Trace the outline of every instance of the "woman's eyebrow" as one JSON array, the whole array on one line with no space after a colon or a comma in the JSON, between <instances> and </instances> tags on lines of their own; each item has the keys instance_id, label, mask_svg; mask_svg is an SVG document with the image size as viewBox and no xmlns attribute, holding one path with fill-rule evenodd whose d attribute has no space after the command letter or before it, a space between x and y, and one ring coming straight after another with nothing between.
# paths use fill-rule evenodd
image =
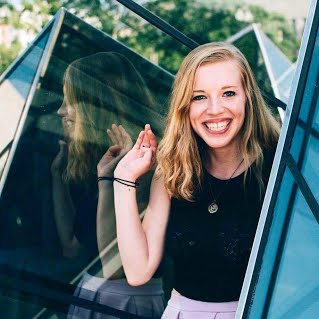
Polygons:
<instances>
[{"instance_id":1,"label":"woman's eyebrow","mask_svg":"<svg viewBox=\"0 0 319 319\"><path fill-rule=\"evenodd\" d=\"M235 88L239 87L235 85L225 85L227 86L223 86L222 89Z\"/></svg>"},{"instance_id":2,"label":"woman's eyebrow","mask_svg":"<svg viewBox=\"0 0 319 319\"><path fill-rule=\"evenodd\" d=\"M203 90L193 90L194 93L199 93L200 92L201 93L206 91Z\"/></svg>"}]
</instances>

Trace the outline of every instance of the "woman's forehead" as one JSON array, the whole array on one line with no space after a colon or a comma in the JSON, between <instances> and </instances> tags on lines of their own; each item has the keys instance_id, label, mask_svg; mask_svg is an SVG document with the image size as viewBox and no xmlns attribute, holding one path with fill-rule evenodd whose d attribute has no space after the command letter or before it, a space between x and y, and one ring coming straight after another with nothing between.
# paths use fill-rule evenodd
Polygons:
<instances>
[{"instance_id":1,"label":"woman's forehead","mask_svg":"<svg viewBox=\"0 0 319 319\"><path fill-rule=\"evenodd\" d=\"M195 75L194 82L195 87L198 86L202 86L211 85L220 87L224 87L236 86L241 85L242 81L242 76L241 71L236 61L232 60L228 60L226 61L222 61L202 64L197 70Z\"/></svg>"}]
</instances>

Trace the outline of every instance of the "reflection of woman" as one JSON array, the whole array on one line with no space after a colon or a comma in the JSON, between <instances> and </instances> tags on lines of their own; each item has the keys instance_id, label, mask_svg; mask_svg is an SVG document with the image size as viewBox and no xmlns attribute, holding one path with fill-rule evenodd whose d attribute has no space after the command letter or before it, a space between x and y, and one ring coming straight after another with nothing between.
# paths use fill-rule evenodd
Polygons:
<instances>
[{"instance_id":1,"label":"reflection of woman","mask_svg":"<svg viewBox=\"0 0 319 319\"><path fill-rule=\"evenodd\" d=\"M156 309L155 316L159 316L163 309L163 301L161 283L159 279L153 279L147 288L137 289L128 286L121 268L114 272L109 271L109 264L108 255L103 253L104 249L115 237L115 223L112 185L105 184L103 188L103 199L106 209L96 215L99 192L96 179L97 175L96 171L99 160L103 158L104 168L109 176L113 176L113 172L118 162L129 150L132 146L131 138L122 125L118 126L112 123L120 121L123 125L132 127L136 123L131 123L132 114L136 105L152 106L152 99L141 77L129 60L120 54L114 52L100 53L79 59L70 64L66 71L64 81L64 101L58 112L62 119L65 139L60 141L60 150L53 162L51 167L52 177L54 210L58 233L64 257L70 257L88 255L92 258L97 256L99 252L104 274L111 281L85 274L76 292L80 297L92 300L98 298L100 303L121 309L125 308L134 312L143 311L148 316L151 308ZM89 312L81 308L70 307L69 318L86 318L93 315ZM137 293L146 296L139 300L140 305L137 310L131 308ZM111 127L107 131L109 139L105 135L106 127ZM147 296L151 291L153 296Z\"/></svg>"},{"instance_id":2,"label":"reflection of woman","mask_svg":"<svg viewBox=\"0 0 319 319\"><path fill-rule=\"evenodd\" d=\"M175 80L165 132L159 148L157 174L153 179L149 201L142 224L139 220L133 183L154 164L157 148L156 139L148 124L140 134L135 145L120 161L114 173L114 191L118 241L125 272L130 283L136 285L143 284L152 276L162 257L166 240L166 251L174 260L175 280L173 293L163 317L168 319L187 318L234 318L260 212L264 191L266 187L279 133L279 125L266 107L246 59L239 50L227 43L210 43L196 48L185 58ZM125 181L126 185L117 182L118 178Z\"/></svg>"}]
</instances>

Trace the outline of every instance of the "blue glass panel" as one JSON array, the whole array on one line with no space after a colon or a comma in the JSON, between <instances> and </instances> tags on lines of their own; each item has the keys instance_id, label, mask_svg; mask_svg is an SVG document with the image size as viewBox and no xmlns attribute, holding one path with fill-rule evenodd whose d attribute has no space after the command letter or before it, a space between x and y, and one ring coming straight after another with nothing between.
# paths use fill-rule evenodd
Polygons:
<instances>
[{"instance_id":1,"label":"blue glass panel","mask_svg":"<svg viewBox=\"0 0 319 319\"><path fill-rule=\"evenodd\" d=\"M319 131L319 106L318 108L319 104L317 100L317 106L315 110L313 122L312 126L318 133Z\"/></svg>"},{"instance_id":2,"label":"blue glass panel","mask_svg":"<svg viewBox=\"0 0 319 319\"><path fill-rule=\"evenodd\" d=\"M288 60L288 59L273 43L263 32L260 32L261 38L266 51L274 76L275 80L279 79L290 67L292 63Z\"/></svg>"},{"instance_id":3,"label":"blue glass panel","mask_svg":"<svg viewBox=\"0 0 319 319\"><path fill-rule=\"evenodd\" d=\"M319 251L319 226L313 215L300 191L298 190L292 210L286 238L280 262L279 269L274 287L269 310L267 318L271 319L280 318L317 318L319 311L318 287Z\"/></svg>"},{"instance_id":4,"label":"blue glass panel","mask_svg":"<svg viewBox=\"0 0 319 319\"><path fill-rule=\"evenodd\" d=\"M295 65L292 65L277 81L277 87L280 95L280 99L286 103L288 102L290 91L291 87L295 72Z\"/></svg>"},{"instance_id":5,"label":"blue glass panel","mask_svg":"<svg viewBox=\"0 0 319 319\"><path fill-rule=\"evenodd\" d=\"M301 126L297 125L293 138L292 143L290 150L291 155L292 155L296 162L298 162L302 145L304 138L304 130Z\"/></svg>"},{"instance_id":6,"label":"blue glass panel","mask_svg":"<svg viewBox=\"0 0 319 319\"><path fill-rule=\"evenodd\" d=\"M316 137L310 136L306 150L302 170L302 172L310 188L318 201L319 199L319 182L318 184L319 176L319 141Z\"/></svg>"},{"instance_id":7,"label":"blue glass panel","mask_svg":"<svg viewBox=\"0 0 319 319\"><path fill-rule=\"evenodd\" d=\"M277 201L274 210L272 214L272 222L269 232L265 249L262 257L262 264L261 269L258 270L257 282L255 287L253 288L255 292L253 299L248 301L252 304L249 305L249 313L248 318L250 319L261 318L267 296L268 291L277 253L280 243L281 234L285 224L286 218L289 208L290 199L292 191L295 186L294 180L290 170L286 167L282 182L282 186L279 191Z\"/></svg>"},{"instance_id":8,"label":"blue glass panel","mask_svg":"<svg viewBox=\"0 0 319 319\"><path fill-rule=\"evenodd\" d=\"M305 121L306 121L309 113L309 110L312 104L312 101L314 93L318 90L318 72L319 50L319 45L318 41L319 39L318 34L316 40L316 41L310 66L310 71L308 74L307 82L304 94L304 98L301 107L301 109L299 117ZM316 122L319 128L319 116L318 111L319 113L318 107L316 107L315 116L315 124Z\"/></svg>"}]
</instances>

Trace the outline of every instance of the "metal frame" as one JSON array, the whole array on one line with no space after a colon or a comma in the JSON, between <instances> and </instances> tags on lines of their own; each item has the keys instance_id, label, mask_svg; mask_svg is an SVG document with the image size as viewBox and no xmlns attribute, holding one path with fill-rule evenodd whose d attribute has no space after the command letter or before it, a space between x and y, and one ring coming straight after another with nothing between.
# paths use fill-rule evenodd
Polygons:
<instances>
[{"instance_id":1,"label":"metal frame","mask_svg":"<svg viewBox=\"0 0 319 319\"><path fill-rule=\"evenodd\" d=\"M286 168L288 163L290 169L291 165L289 150L298 116L309 70L310 63L318 28L319 20L319 9L317 0L312 0L309 11L301 46L295 75L289 100L287 105L286 116L284 121L267 189L257 230L251 254L248 265L236 315L236 319L243 318L263 318L264 305L267 303L268 293L268 289L272 274L271 270L274 266L274 261L277 250L272 251L272 256L264 256L269 232L273 217L273 211L275 206L279 188ZM263 277L265 291L255 296L255 290L259 276ZM273 261L268 263L268 273L259 273L262 262L262 258ZM259 305L263 305L263 309L254 307L255 302ZM253 303L251 305L251 299L253 299Z\"/></svg>"}]
</instances>

